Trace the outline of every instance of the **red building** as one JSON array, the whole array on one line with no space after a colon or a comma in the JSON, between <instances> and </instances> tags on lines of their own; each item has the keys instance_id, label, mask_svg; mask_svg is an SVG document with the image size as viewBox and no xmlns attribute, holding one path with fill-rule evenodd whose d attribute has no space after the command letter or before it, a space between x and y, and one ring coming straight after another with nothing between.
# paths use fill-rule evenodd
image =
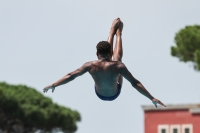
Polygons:
<instances>
[{"instance_id":1,"label":"red building","mask_svg":"<svg viewBox=\"0 0 200 133\"><path fill-rule=\"evenodd\" d=\"M142 106L142 108L144 111L144 125L145 133L200 133L200 104L185 104L181 105L165 105L167 106L166 108L162 107L155 108L155 106Z\"/></svg>"}]
</instances>

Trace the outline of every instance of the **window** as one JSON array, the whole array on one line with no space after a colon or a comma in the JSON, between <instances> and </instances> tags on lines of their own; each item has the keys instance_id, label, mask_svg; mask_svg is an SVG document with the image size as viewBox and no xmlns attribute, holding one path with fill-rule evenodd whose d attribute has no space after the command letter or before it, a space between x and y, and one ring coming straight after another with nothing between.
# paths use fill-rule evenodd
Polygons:
<instances>
[{"instance_id":1,"label":"window","mask_svg":"<svg viewBox=\"0 0 200 133\"><path fill-rule=\"evenodd\" d=\"M193 133L193 125L191 124L183 124L182 127L182 132L185 133Z\"/></svg>"},{"instance_id":2,"label":"window","mask_svg":"<svg viewBox=\"0 0 200 133\"><path fill-rule=\"evenodd\" d=\"M165 124L161 124L163 125L158 125L158 133L169 133L169 125Z\"/></svg>"},{"instance_id":3,"label":"window","mask_svg":"<svg viewBox=\"0 0 200 133\"><path fill-rule=\"evenodd\" d=\"M182 129L180 127L182 126L178 125L170 125L170 133L180 133L180 129Z\"/></svg>"},{"instance_id":4,"label":"window","mask_svg":"<svg viewBox=\"0 0 200 133\"><path fill-rule=\"evenodd\" d=\"M189 128L185 128L185 133L190 133L190 132Z\"/></svg>"},{"instance_id":5,"label":"window","mask_svg":"<svg viewBox=\"0 0 200 133\"><path fill-rule=\"evenodd\" d=\"M178 133L178 129L174 128L176 129L173 129L173 133Z\"/></svg>"},{"instance_id":6,"label":"window","mask_svg":"<svg viewBox=\"0 0 200 133\"><path fill-rule=\"evenodd\" d=\"M166 129L161 129L161 133L166 133Z\"/></svg>"},{"instance_id":7,"label":"window","mask_svg":"<svg viewBox=\"0 0 200 133\"><path fill-rule=\"evenodd\" d=\"M162 124L158 125L158 132L156 133L193 133L193 125L191 124L174 124L170 125L166 124Z\"/></svg>"}]
</instances>

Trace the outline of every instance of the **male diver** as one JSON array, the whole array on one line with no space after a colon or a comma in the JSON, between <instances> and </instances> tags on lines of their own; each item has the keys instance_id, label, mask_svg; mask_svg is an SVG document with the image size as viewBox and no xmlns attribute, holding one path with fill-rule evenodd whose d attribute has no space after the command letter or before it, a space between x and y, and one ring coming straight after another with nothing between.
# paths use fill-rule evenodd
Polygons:
<instances>
[{"instance_id":1,"label":"male diver","mask_svg":"<svg viewBox=\"0 0 200 133\"><path fill-rule=\"evenodd\" d=\"M97 51L96 54L98 58L98 60L87 62L81 66L81 67L74 71L69 73L54 83L48 86L43 89L43 92L46 92L50 89L52 89L52 93L55 89L55 87L65 84L73 80L77 77L82 75L88 71L94 80L95 84L94 88L97 96L102 100L109 101L116 99L119 95L121 91L123 81L123 77L129 81L133 87L137 90L142 94L151 100L157 108L157 104L159 104L163 106L165 106L162 102L152 96L145 88L142 84L141 82L134 78L125 65L122 61L123 52L122 45L122 36L123 22L119 19L121 18L118 18L113 21L107 41L102 41L98 43L96 47ZM113 43L114 35L116 35L116 44L114 50L113 49Z\"/></svg>"}]
</instances>

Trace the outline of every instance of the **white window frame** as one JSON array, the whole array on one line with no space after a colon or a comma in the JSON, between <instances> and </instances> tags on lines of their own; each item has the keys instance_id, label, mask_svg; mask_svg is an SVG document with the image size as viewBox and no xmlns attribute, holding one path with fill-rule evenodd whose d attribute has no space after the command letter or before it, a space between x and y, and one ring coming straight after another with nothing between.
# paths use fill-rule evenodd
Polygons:
<instances>
[{"instance_id":1,"label":"white window frame","mask_svg":"<svg viewBox=\"0 0 200 133\"><path fill-rule=\"evenodd\" d=\"M158 133L163 133L161 132L163 128L164 129L166 130L166 133L169 133L169 125L165 124L161 124L159 125L158 126Z\"/></svg>"},{"instance_id":2,"label":"white window frame","mask_svg":"<svg viewBox=\"0 0 200 133\"><path fill-rule=\"evenodd\" d=\"M170 133L173 133L173 129L177 129L178 132L176 133L181 133L181 125L173 124L175 125L170 125Z\"/></svg>"},{"instance_id":3,"label":"white window frame","mask_svg":"<svg viewBox=\"0 0 200 133\"><path fill-rule=\"evenodd\" d=\"M185 129L188 128L189 128L190 132L191 133L193 133L193 125L191 124L182 124L182 133L185 133Z\"/></svg>"}]
</instances>

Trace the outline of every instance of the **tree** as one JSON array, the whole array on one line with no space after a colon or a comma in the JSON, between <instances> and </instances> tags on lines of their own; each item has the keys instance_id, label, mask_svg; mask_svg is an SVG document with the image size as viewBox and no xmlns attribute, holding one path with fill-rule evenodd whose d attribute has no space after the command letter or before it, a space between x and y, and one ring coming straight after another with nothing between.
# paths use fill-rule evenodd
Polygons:
<instances>
[{"instance_id":1,"label":"tree","mask_svg":"<svg viewBox=\"0 0 200 133\"><path fill-rule=\"evenodd\" d=\"M64 107L52 102L53 101L49 98L45 97L40 93L34 89L30 87L28 87L24 85L10 85L4 82L0 82L0 133L2 129L5 133L15 132L16 133L25 133L38 131L43 133L50 132L55 132L62 131L66 133L70 133L76 131L77 127L75 123L81 119L79 114L77 111L73 111L68 108Z\"/></svg>"},{"instance_id":2,"label":"tree","mask_svg":"<svg viewBox=\"0 0 200 133\"><path fill-rule=\"evenodd\" d=\"M172 46L171 49L171 55L179 58L180 60L181 61L186 62L190 61L194 63L194 69L200 71L200 25L195 25L193 26L187 26L183 29L182 29L176 34L175 39L176 46Z\"/></svg>"}]
</instances>

